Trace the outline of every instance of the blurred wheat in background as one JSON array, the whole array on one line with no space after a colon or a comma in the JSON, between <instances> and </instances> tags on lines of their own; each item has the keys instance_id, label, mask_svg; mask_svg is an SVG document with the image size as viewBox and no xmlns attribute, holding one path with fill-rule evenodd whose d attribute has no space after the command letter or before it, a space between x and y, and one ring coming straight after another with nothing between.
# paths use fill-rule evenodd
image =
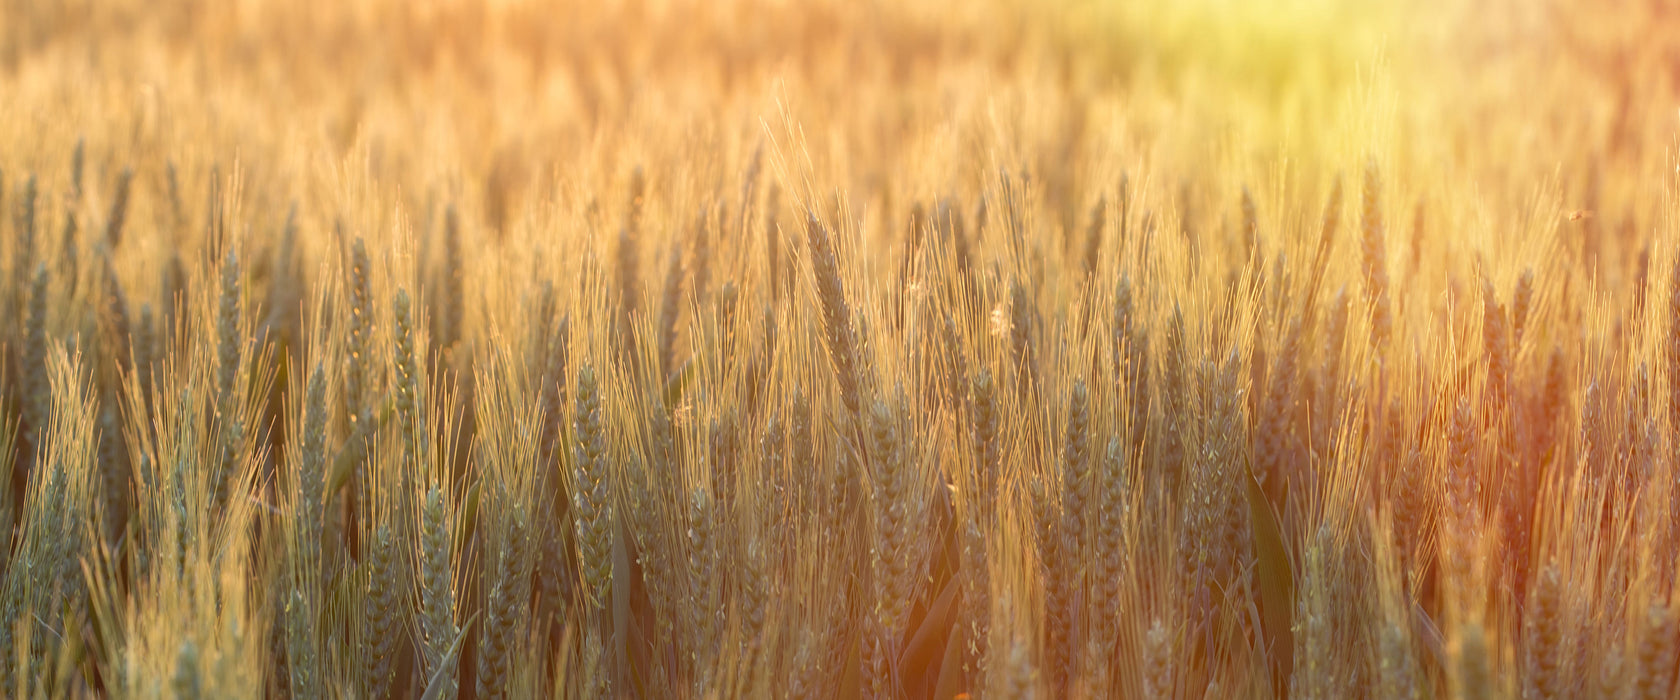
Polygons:
<instances>
[{"instance_id":1,"label":"blurred wheat in background","mask_svg":"<svg viewBox=\"0 0 1680 700\"><path fill-rule=\"evenodd\" d=\"M418 0L0 0L0 471L0 695L11 697L530 698L1675 698L1680 650L1680 120L1680 8L1668 2L1205 0L1163 3Z\"/></svg>"}]
</instances>

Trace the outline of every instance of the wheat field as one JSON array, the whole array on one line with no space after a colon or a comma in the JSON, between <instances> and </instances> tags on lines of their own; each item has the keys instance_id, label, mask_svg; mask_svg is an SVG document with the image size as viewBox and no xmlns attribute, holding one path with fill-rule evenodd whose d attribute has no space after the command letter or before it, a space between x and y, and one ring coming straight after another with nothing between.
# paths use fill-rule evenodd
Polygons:
<instances>
[{"instance_id":1,"label":"wheat field","mask_svg":"<svg viewBox=\"0 0 1680 700\"><path fill-rule=\"evenodd\" d=\"M1680 10L1668 0L978 2L793 0L0 0L0 473L9 474L0 508L0 696L159 698L1593 698L1680 698Z\"/></svg>"}]
</instances>

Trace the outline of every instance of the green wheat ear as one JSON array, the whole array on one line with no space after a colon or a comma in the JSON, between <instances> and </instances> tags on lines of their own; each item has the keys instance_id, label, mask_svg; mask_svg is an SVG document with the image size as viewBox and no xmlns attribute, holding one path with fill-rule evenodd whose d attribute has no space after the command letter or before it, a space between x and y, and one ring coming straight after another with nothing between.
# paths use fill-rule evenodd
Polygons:
<instances>
[{"instance_id":1,"label":"green wheat ear","mask_svg":"<svg viewBox=\"0 0 1680 700\"><path fill-rule=\"evenodd\" d=\"M346 393L346 402L352 424L359 427L367 422L375 392L371 370L372 362L373 304L369 278L370 263L364 241L358 237L353 245L349 275L349 296L347 349L348 353Z\"/></svg>"},{"instance_id":2,"label":"green wheat ear","mask_svg":"<svg viewBox=\"0 0 1680 700\"><path fill-rule=\"evenodd\" d=\"M873 578L875 619L872 623L864 669L865 688L872 697L887 697L892 691L889 665L898 652L897 643L900 628L906 621L913 583L910 516L914 508L899 416L883 401L875 400L870 407L868 435L874 514Z\"/></svg>"},{"instance_id":3,"label":"green wheat ear","mask_svg":"<svg viewBox=\"0 0 1680 700\"><path fill-rule=\"evenodd\" d=\"M131 169L125 168L118 177L106 222L104 233L104 241L109 250L116 250L121 243L128 212L131 184L134 174Z\"/></svg>"},{"instance_id":4,"label":"green wheat ear","mask_svg":"<svg viewBox=\"0 0 1680 700\"><path fill-rule=\"evenodd\" d=\"M452 559L452 513L442 489L434 483L425 491L421 508L420 549L420 631L426 672L435 679L442 679L444 697L455 697L456 681L450 651L460 634L455 624L456 608Z\"/></svg>"},{"instance_id":5,"label":"green wheat ear","mask_svg":"<svg viewBox=\"0 0 1680 700\"><path fill-rule=\"evenodd\" d=\"M574 461L574 504L580 560L589 594L590 605L597 610L605 609L609 604L608 593L611 583L611 487L606 460L606 438L602 423L599 387L593 367L587 361L579 371L574 421L574 431L577 455Z\"/></svg>"},{"instance_id":6,"label":"green wheat ear","mask_svg":"<svg viewBox=\"0 0 1680 700\"><path fill-rule=\"evenodd\" d=\"M394 354L395 384L393 395L405 451L409 452L409 463L423 470L429 465L427 450L428 441L422 392L424 380L416 346L414 311L407 291L399 287L393 300L393 313L396 335Z\"/></svg>"},{"instance_id":7,"label":"green wheat ear","mask_svg":"<svg viewBox=\"0 0 1680 700\"><path fill-rule=\"evenodd\" d=\"M707 686L716 652L719 593L717 572L718 550L713 504L706 489L697 487L690 491L686 511L688 525L686 534L688 586L686 613L690 642L689 647L690 659L695 675L696 691L702 690Z\"/></svg>"},{"instance_id":8,"label":"green wheat ear","mask_svg":"<svg viewBox=\"0 0 1680 700\"><path fill-rule=\"evenodd\" d=\"M362 607L362 620L364 639L361 660L361 669L368 697L384 697L391 689L395 674L396 653L401 616L398 612L400 589L398 584L397 545L390 523L380 523L374 531L365 564L367 571Z\"/></svg>"},{"instance_id":9,"label":"green wheat ear","mask_svg":"<svg viewBox=\"0 0 1680 700\"><path fill-rule=\"evenodd\" d=\"M1128 442L1117 436L1110 438L1097 478L1098 501L1095 516L1095 578L1090 589L1096 603L1092 607L1099 615L1094 624L1097 631L1095 636L1101 649L1112 649L1118 642L1122 620L1122 599L1127 551L1127 528L1130 512L1130 485L1127 471L1129 462Z\"/></svg>"},{"instance_id":10,"label":"green wheat ear","mask_svg":"<svg viewBox=\"0 0 1680 700\"><path fill-rule=\"evenodd\" d=\"M848 305L835 251L826 226L811 212L807 222L807 238L817 286L817 297L821 307L826 343L840 389L842 401L856 426L862 424L862 401L858 364L860 360L859 345L853 323L852 311Z\"/></svg>"},{"instance_id":11,"label":"green wheat ear","mask_svg":"<svg viewBox=\"0 0 1680 700\"><path fill-rule=\"evenodd\" d=\"M477 692L480 698L504 698L509 691L513 663L524 610L524 599L520 576L528 572L524 565L528 558L529 537L527 517L522 506L516 506L504 526L503 540L497 549L493 576L485 581L489 587L485 624L478 660Z\"/></svg>"},{"instance_id":12,"label":"green wheat ear","mask_svg":"<svg viewBox=\"0 0 1680 700\"><path fill-rule=\"evenodd\" d=\"M1367 161L1364 173L1361 225L1361 263L1365 286L1366 301L1371 313L1371 344L1374 349L1383 348L1392 334L1393 324L1386 245L1386 224L1382 207L1382 186L1381 173L1374 157ZM1340 194L1339 183L1335 194Z\"/></svg>"},{"instance_id":13,"label":"green wheat ear","mask_svg":"<svg viewBox=\"0 0 1680 700\"><path fill-rule=\"evenodd\" d=\"M47 430L47 421L51 398L47 367L48 340L46 331L48 298L51 276L44 264L36 267L29 290L23 362L25 389L23 419L31 437L27 442L31 450L39 450Z\"/></svg>"},{"instance_id":14,"label":"green wheat ear","mask_svg":"<svg viewBox=\"0 0 1680 700\"><path fill-rule=\"evenodd\" d=\"M14 223L14 234L12 268L14 277L13 290L21 290L28 288L35 273L38 262L36 219L37 198L38 194L36 176L32 173L24 183L17 202Z\"/></svg>"}]
</instances>

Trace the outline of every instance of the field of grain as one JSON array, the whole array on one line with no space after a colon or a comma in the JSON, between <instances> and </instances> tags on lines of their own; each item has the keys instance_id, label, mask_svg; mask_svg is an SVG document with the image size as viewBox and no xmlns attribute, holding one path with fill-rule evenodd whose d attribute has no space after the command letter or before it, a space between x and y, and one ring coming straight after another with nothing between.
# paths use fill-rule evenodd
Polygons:
<instances>
[{"instance_id":1,"label":"field of grain","mask_svg":"<svg viewBox=\"0 0 1680 700\"><path fill-rule=\"evenodd\" d=\"M0 696L147 698L1543 698L1670 699L1680 685L1680 8L1665 0L1124 2L768 0L0 0L0 474Z\"/></svg>"}]
</instances>

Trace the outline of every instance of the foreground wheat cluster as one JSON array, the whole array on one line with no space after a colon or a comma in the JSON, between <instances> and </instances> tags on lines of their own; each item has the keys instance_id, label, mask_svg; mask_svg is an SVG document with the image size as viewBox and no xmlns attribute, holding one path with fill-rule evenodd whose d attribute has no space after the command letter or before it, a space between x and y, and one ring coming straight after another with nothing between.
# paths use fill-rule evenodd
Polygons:
<instances>
[{"instance_id":1,"label":"foreground wheat cluster","mask_svg":"<svg viewBox=\"0 0 1680 700\"><path fill-rule=\"evenodd\" d=\"M964 7L752 0L669 2L32 3L3 0L0 11L0 472L11 475L0 503L0 694L13 697L481 698L574 697L1675 698L1680 632L1680 267L1670 61L1680 24L1658 3L1629 3L1608 14L1573 4L1446 3L1426 13L1380 1L1048 6L999 0Z\"/></svg>"}]
</instances>

